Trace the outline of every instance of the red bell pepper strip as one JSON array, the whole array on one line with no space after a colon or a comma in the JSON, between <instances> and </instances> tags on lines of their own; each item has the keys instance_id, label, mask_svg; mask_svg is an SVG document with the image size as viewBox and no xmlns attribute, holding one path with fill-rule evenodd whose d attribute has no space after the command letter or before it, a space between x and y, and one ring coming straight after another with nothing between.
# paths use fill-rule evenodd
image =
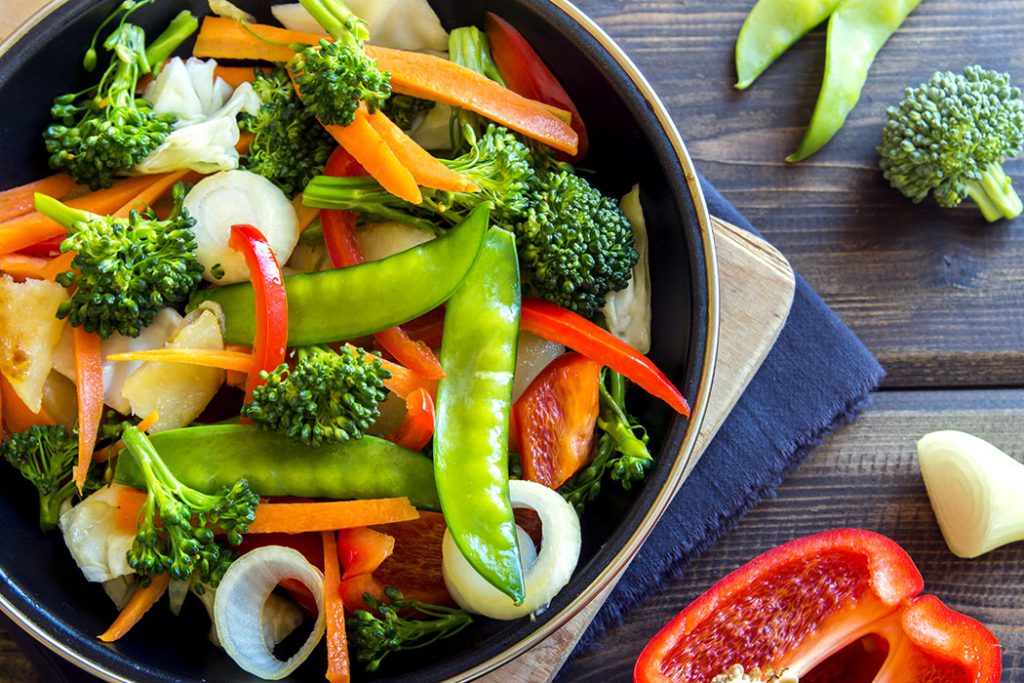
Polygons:
<instances>
[{"instance_id":1,"label":"red bell pepper strip","mask_svg":"<svg viewBox=\"0 0 1024 683\"><path fill-rule=\"evenodd\" d=\"M343 570L342 580L348 579L363 574L373 573L394 551L395 543L394 537L366 527L357 527L338 531L337 544L337 554Z\"/></svg>"},{"instance_id":2,"label":"red bell pepper strip","mask_svg":"<svg viewBox=\"0 0 1024 683\"><path fill-rule=\"evenodd\" d=\"M530 384L513 406L513 421L524 479L557 489L580 470L591 459L599 408L599 387L601 367L598 363L578 353L569 353L558 357L546 366Z\"/></svg>"},{"instance_id":3,"label":"red bell pepper strip","mask_svg":"<svg viewBox=\"0 0 1024 683\"><path fill-rule=\"evenodd\" d=\"M788 673L800 679L811 679L816 666L865 636L879 636L888 642L888 652L874 683L910 683L914 681L942 681L946 683L997 683L1001 674L1000 647L993 635L976 621L948 609L932 596L917 597L923 587L923 579L909 556L895 542L868 530L842 529L801 538L776 547L728 575L680 613L651 640L638 660L633 674L636 682L707 681L734 665Z\"/></svg>"},{"instance_id":4,"label":"red bell pepper strip","mask_svg":"<svg viewBox=\"0 0 1024 683\"><path fill-rule=\"evenodd\" d=\"M521 328L547 340L562 344L607 367L618 372L652 395L663 400L675 411L686 417L690 416L690 409L686 400L675 386L646 356L598 326L573 312L549 302L537 299L523 298L520 324Z\"/></svg>"},{"instance_id":5,"label":"red bell pepper strip","mask_svg":"<svg viewBox=\"0 0 1024 683\"><path fill-rule=\"evenodd\" d=\"M78 409L78 459L74 472L74 480L79 492L82 492L91 462L103 411L104 399L101 340L98 334L88 332L80 327L72 327L72 333L75 367Z\"/></svg>"},{"instance_id":6,"label":"red bell pepper strip","mask_svg":"<svg viewBox=\"0 0 1024 683\"><path fill-rule=\"evenodd\" d=\"M421 386L406 398L406 404L407 412L405 420L393 431L384 438L412 450L418 451L423 449L433 436L435 425L435 406L431 394Z\"/></svg>"},{"instance_id":7,"label":"red bell pepper strip","mask_svg":"<svg viewBox=\"0 0 1024 683\"><path fill-rule=\"evenodd\" d=\"M271 372L284 362L287 342L288 319L286 294L281 270L273 251L263 234L251 225L240 224L232 226L228 246L242 253L248 266L254 291L256 327L253 343L253 367L246 380L246 403L251 400L253 390L264 382L259 376L260 371Z\"/></svg>"},{"instance_id":8,"label":"red bell pepper strip","mask_svg":"<svg viewBox=\"0 0 1024 683\"><path fill-rule=\"evenodd\" d=\"M333 266L339 268L360 264L364 261L356 236L356 211L325 209L320 213L326 247ZM420 341L412 339L401 327L393 327L374 334L377 343L401 364L428 379L442 379L445 375L440 363L430 347ZM348 177L366 175L362 167L346 149L339 147L330 157L325 167L325 174L340 177Z\"/></svg>"},{"instance_id":9,"label":"red bell pepper strip","mask_svg":"<svg viewBox=\"0 0 1024 683\"><path fill-rule=\"evenodd\" d=\"M344 605L337 591L341 581L336 541L333 531L323 531L321 535L323 546L324 570L324 607L326 626L326 636L328 663L326 679L332 683L349 683L351 674L345 624Z\"/></svg>"},{"instance_id":10,"label":"red bell pepper strip","mask_svg":"<svg viewBox=\"0 0 1024 683\"><path fill-rule=\"evenodd\" d=\"M491 12L486 12L484 25L493 58L507 88L527 98L555 106L572 114L570 125L578 136L577 153L567 158L574 165L585 156L588 149L587 131L579 112L565 89L521 33L509 23Z\"/></svg>"}]
</instances>

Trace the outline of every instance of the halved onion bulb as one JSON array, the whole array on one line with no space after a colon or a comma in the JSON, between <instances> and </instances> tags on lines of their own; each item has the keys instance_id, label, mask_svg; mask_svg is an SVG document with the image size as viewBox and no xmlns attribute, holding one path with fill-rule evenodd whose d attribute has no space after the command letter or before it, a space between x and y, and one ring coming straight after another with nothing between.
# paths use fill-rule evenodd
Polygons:
<instances>
[{"instance_id":1,"label":"halved onion bulb","mask_svg":"<svg viewBox=\"0 0 1024 683\"><path fill-rule=\"evenodd\" d=\"M919 464L928 494L942 533L950 550L961 558L973 558L1013 541L1024 540L1024 507L1021 503L1021 492L1024 488L1024 465L986 441L963 432L948 430L927 434L918 441Z\"/></svg>"},{"instance_id":2,"label":"halved onion bulb","mask_svg":"<svg viewBox=\"0 0 1024 683\"><path fill-rule=\"evenodd\" d=\"M578 561L581 547L581 536L578 516L570 504L556 492L538 483L512 479L509 484L511 502L514 507L529 508L537 512L542 523L542 541L539 553L532 557L533 545L524 531L517 526L520 542L520 554L524 569L525 601L518 606L476 572L462 554L449 532L445 532L442 548L443 556L443 572L446 585L453 598L463 609L495 619L510 620L536 613L545 608L570 579Z\"/></svg>"},{"instance_id":3,"label":"halved onion bulb","mask_svg":"<svg viewBox=\"0 0 1024 683\"><path fill-rule=\"evenodd\" d=\"M311 653L325 633L325 618L323 612L323 575L296 550L279 546L265 546L246 553L232 563L218 586L214 603L214 621L218 638L223 648L241 668L263 679L278 680L290 675ZM265 605L277 585L286 578L297 579L311 591L318 609L318 614L310 634L305 642L293 656L284 661L277 658L268 645L264 630Z\"/></svg>"}]
</instances>

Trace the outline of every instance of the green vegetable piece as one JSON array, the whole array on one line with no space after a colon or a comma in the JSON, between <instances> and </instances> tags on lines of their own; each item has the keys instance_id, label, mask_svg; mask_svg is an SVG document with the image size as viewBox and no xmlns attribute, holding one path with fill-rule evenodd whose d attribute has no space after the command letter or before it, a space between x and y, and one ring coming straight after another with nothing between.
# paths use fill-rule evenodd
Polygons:
<instances>
[{"instance_id":1,"label":"green vegetable piece","mask_svg":"<svg viewBox=\"0 0 1024 683\"><path fill-rule=\"evenodd\" d=\"M759 75L790 47L812 29L831 15L842 0L759 0L749 13L738 35L735 51L736 68L738 77L735 87L740 90L746 89L757 79Z\"/></svg>"},{"instance_id":2,"label":"green vegetable piece","mask_svg":"<svg viewBox=\"0 0 1024 683\"><path fill-rule=\"evenodd\" d=\"M478 262L447 304L440 361L448 376L439 382L434 450L434 468L441 504L450 533L461 552L481 576L520 605L525 597L523 574L508 485L508 433L520 309L519 275L514 236L496 227L489 232Z\"/></svg>"},{"instance_id":3,"label":"green vegetable piece","mask_svg":"<svg viewBox=\"0 0 1024 683\"><path fill-rule=\"evenodd\" d=\"M462 223L443 236L387 258L346 268L284 277L288 302L288 346L306 346L365 336L405 322L435 308L446 300L463 280L476 260L488 228L488 210L482 206L468 216ZM207 299L222 305L226 321L225 338L229 343L252 344L255 329L253 289L251 283L237 283L222 287L212 287L196 292L189 304L190 311Z\"/></svg>"},{"instance_id":4,"label":"green vegetable piece","mask_svg":"<svg viewBox=\"0 0 1024 683\"><path fill-rule=\"evenodd\" d=\"M822 85L812 119L797 150L785 159L789 162L797 162L807 158L823 147L839 130L858 100L874 58L890 37L921 0L844 0L831 16L828 26L825 71Z\"/></svg>"},{"instance_id":5,"label":"green vegetable piece","mask_svg":"<svg viewBox=\"0 0 1024 683\"><path fill-rule=\"evenodd\" d=\"M182 10L170 23L165 31L161 34L148 45L146 51L146 58L151 67L154 74L158 73L166 60L170 58L173 53L181 43L195 32L199 26L199 21L189 10Z\"/></svg>"},{"instance_id":6,"label":"green vegetable piece","mask_svg":"<svg viewBox=\"0 0 1024 683\"><path fill-rule=\"evenodd\" d=\"M878 151L884 176L893 186L917 204L932 192L940 206L955 207L967 196L975 201L988 221L1017 217L1024 206L1002 167L1003 160L1018 156L1024 146L1024 100L1019 89L1010 85L1009 74L986 70L977 65L968 67L962 75L939 71L918 88L907 88L903 102L889 108Z\"/></svg>"},{"instance_id":7,"label":"green vegetable piece","mask_svg":"<svg viewBox=\"0 0 1024 683\"><path fill-rule=\"evenodd\" d=\"M260 376L267 381L254 389L251 401L242 407L241 414L265 429L278 432L314 447L327 443L340 443L359 438L379 417L379 405L388 396L383 382L392 375L375 356L368 360L363 350L347 347L335 351L329 347L313 346L296 349L297 361L293 367L284 362L271 373L261 372Z\"/></svg>"},{"instance_id":8,"label":"green vegetable piece","mask_svg":"<svg viewBox=\"0 0 1024 683\"><path fill-rule=\"evenodd\" d=\"M154 434L151 438L168 470L184 484L202 492L211 493L240 479L246 479L253 491L263 496L291 496L340 500L407 496L416 508L438 510L440 506L434 482L433 465L428 457L371 435L355 441L315 448L299 443L284 435L264 431L253 425L219 424L183 428ZM123 452L118 461L113 480L131 486L144 487L144 479L135 458Z\"/></svg>"},{"instance_id":9,"label":"green vegetable piece","mask_svg":"<svg viewBox=\"0 0 1024 683\"><path fill-rule=\"evenodd\" d=\"M229 545L241 544L242 535L255 518L255 509L260 499L250 488L244 477L226 484L214 493L205 493L187 486L174 476L146 434L134 426L128 426L122 436L126 449L137 464L147 495L141 510L135 539L127 554L128 564L144 579L168 572L173 579L188 580L195 571L203 583L215 586L236 555L216 541L214 530L224 531Z\"/></svg>"}]
</instances>

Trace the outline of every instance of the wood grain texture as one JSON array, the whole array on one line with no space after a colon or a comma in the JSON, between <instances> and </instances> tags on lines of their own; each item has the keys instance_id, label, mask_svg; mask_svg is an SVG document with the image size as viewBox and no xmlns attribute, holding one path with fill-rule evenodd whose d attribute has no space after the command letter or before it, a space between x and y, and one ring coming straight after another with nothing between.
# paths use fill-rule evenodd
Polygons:
<instances>
[{"instance_id":1,"label":"wood grain texture","mask_svg":"<svg viewBox=\"0 0 1024 683\"><path fill-rule=\"evenodd\" d=\"M578 659L558 677L560 682L630 680L632 665L648 640L675 614L729 572L776 545L804 535L842 527L866 528L888 536L906 548L924 575L925 592L935 594L948 605L981 621L997 636L1003 646L1003 681L1024 682L1024 542L1010 545L973 560L958 559L946 549L929 504L917 464L915 440L929 431L953 428L978 434L1024 462L1020 425L1024 422L1024 390L957 392L885 392L878 395L874 405L855 423L840 430L781 487L776 499L767 502L744 518L733 532L686 570L684 578L666 584L661 592L629 615L628 623L607 632L594 651Z\"/></svg>"}]
</instances>

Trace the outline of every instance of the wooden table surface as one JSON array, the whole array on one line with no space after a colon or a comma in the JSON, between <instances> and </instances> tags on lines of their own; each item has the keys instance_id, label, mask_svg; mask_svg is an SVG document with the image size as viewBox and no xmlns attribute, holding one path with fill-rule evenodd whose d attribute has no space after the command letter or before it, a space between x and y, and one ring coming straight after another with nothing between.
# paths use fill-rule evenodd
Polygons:
<instances>
[{"instance_id":1,"label":"wooden table surface","mask_svg":"<svg viewBox=\"0 0 1024 683\"><path fill-rule=\"evenodd\" d=\"M782 486L777 497L755 510L678 580L667 584L563 674L563 681L627 680L638 652L661 625L723 575L772 546L800 535L843 526L868 528L890 536L906 548L923 572L927 591L987 624L1003 644L1004 681L1024 681L1024 543L1005 547L976 560L960 560L947 551L931 512L916 463L915 440L927 431L955 427L988 439L1019 459L1024 458L1024 220L987 225L972 205L945 211L930 201L916 207L889 187L878 171L875 151L886 106L899 100L904 87L924 81L937 69L959 70L973 62L1012 73L1024 85L1024 0L924 0L876 60L863 95L841 132L823 151L796 167L782 160L797 145L815 104L824 62L824 30L815 30L785 55L744 94L733 90L732 52L735 36L753 0L579 0L579 5L616 39L644 72L669 107L699 169L784 252L799 271L863 340L890 374L862 419L831 436ZM4 636L0 638L0 680L32 680L31 668ZM0 34L6 34L38 0L1 0ZM1024 161L1013 161L1005 167L1024 189Z\"/></svg>"}]
</instances>

